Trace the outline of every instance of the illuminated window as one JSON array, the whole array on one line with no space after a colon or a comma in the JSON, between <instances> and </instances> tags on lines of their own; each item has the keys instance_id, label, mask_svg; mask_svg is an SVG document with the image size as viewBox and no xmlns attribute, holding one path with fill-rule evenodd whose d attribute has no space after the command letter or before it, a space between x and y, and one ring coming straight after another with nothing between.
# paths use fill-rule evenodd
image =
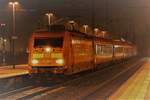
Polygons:
<instances>
[{"instance_id":1,"label":"illuminated window","mask_svg":"<svg viewBox=\"0 0 150 100\"><path fill-rule=\"evenodd\" d=\"M105 56L109 56L113 54L113 46L111 45L96 45L96 54L99 55Z\"/></svg>"}]
</instances>

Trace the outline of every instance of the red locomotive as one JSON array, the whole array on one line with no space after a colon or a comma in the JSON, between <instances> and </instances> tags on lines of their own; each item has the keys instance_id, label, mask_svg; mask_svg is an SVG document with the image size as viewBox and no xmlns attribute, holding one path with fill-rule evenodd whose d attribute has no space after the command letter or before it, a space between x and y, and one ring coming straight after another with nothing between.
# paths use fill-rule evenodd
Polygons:
<instances>
[{"instance_id":1,"label":"red locomotive","mask_svg":"<svg viewBox=\"0 0 150 100\"><path fill-rule=\"evenodd\" d=\"M33 33L30 40L29 53L29 65L31 65L33 69L33 73L42 72L46 72L44 71L51 72L57 74L63 74L68 75L88 70L93 69L97 67L96 65L109 62L127 58L135 56L137 52L136 46L130 43L121 41L117 41L108 39L105 39L82 33L78 32L69 31L51 32L46 31L44 32L37 32Z\"/></svg>"}]
</instances>

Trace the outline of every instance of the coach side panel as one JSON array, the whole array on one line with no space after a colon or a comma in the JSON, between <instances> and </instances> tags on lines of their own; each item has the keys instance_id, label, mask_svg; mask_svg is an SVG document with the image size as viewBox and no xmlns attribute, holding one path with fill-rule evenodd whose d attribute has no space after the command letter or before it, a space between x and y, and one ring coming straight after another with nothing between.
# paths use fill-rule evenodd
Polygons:
<instances>
[{"instance_id":1,"label":"coach side panel","mask_svg":"<svg viewBox=\"0 0 150 100\"><path fill-rule=\"evenodd\" d=\"M72 69L72 73L75 73L91 69L93 68L93 46L92 39L86 38L84 37L72 36L72 41L71 39L72 45L72 57L73 61L72 64L73 62Z\"/></svg>"}]
</instances>

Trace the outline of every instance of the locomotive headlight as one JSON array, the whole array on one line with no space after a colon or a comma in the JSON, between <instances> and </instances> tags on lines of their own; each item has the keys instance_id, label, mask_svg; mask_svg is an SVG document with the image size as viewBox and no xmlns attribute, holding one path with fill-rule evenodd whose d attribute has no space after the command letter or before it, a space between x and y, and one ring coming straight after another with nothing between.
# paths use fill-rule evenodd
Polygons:
<instances>
[{"instance_id":1,"label":"locomotive headlight","mask_svg":"<svg viewBox=\"0 0 150 100\"><path fill-rule=\"evenodd\" d=\"M45 52L49 52L48 53L52 51L52 48L48 47L46 47L45 50Z\"/></svg>"},{"instance_id":2,"label":"locomotive headlight","mask_svg":"<svg viewBox=\"0 0 150 100\"><path fill-rule=\"evenodd\" d=\"M32 64L38 64L40 62L38 60L34 59L32 60Z\"/></svg>"},{"instance_id":3,"label":"locomotive headlight","mask_svg":"<svg viewBox=\"0 0 150 100\"><path fill-rule=\"evenodd\" d=\"M58 59L57 58L56 63L61 65L64 64L64 60L62 59Z\"/></svg>"}]
</instances>

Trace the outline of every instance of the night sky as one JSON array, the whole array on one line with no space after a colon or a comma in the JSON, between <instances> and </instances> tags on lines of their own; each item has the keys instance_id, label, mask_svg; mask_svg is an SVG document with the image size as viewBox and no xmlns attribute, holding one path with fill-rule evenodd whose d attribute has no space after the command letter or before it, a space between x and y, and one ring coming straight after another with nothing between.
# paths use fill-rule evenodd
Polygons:
<instances>
[{"instance_id":1,"label":"night sky","mask_svg":"<svg viewBox=\"0 0 150 100\"><path fill-rule=\"evenodd\" d=\"M95 16L94 14L95 20L95 26L103 27L106 30L110 32L112 36L115 35L119 35L126 36L127 39L137 44L141 49L142 47L142 52L146 52L150 47L149 45L150 41L150 19L149 21L150 15L150 1L148 0L95 0ZM20 5L17 9L17 33L19 37L17 44L19 48L23 48L20 50L25 50L26 47L28 43L28 39L31 34L31 32L35 30L37 27L38 23L42 23L43 25L47 24L46 19L44 14L49 11L54 13L56 16L61 17L68 17L68 16L80 21L81 23L90 24L92 23L92 1L94 0L19 0L17 1L21 4ZM7 25L7 33L9 36L12 32L12 10L10 6L9 8L8 2L12 0L0 0L0 23L6 23Z\"/></svg>"}]
</instances>

